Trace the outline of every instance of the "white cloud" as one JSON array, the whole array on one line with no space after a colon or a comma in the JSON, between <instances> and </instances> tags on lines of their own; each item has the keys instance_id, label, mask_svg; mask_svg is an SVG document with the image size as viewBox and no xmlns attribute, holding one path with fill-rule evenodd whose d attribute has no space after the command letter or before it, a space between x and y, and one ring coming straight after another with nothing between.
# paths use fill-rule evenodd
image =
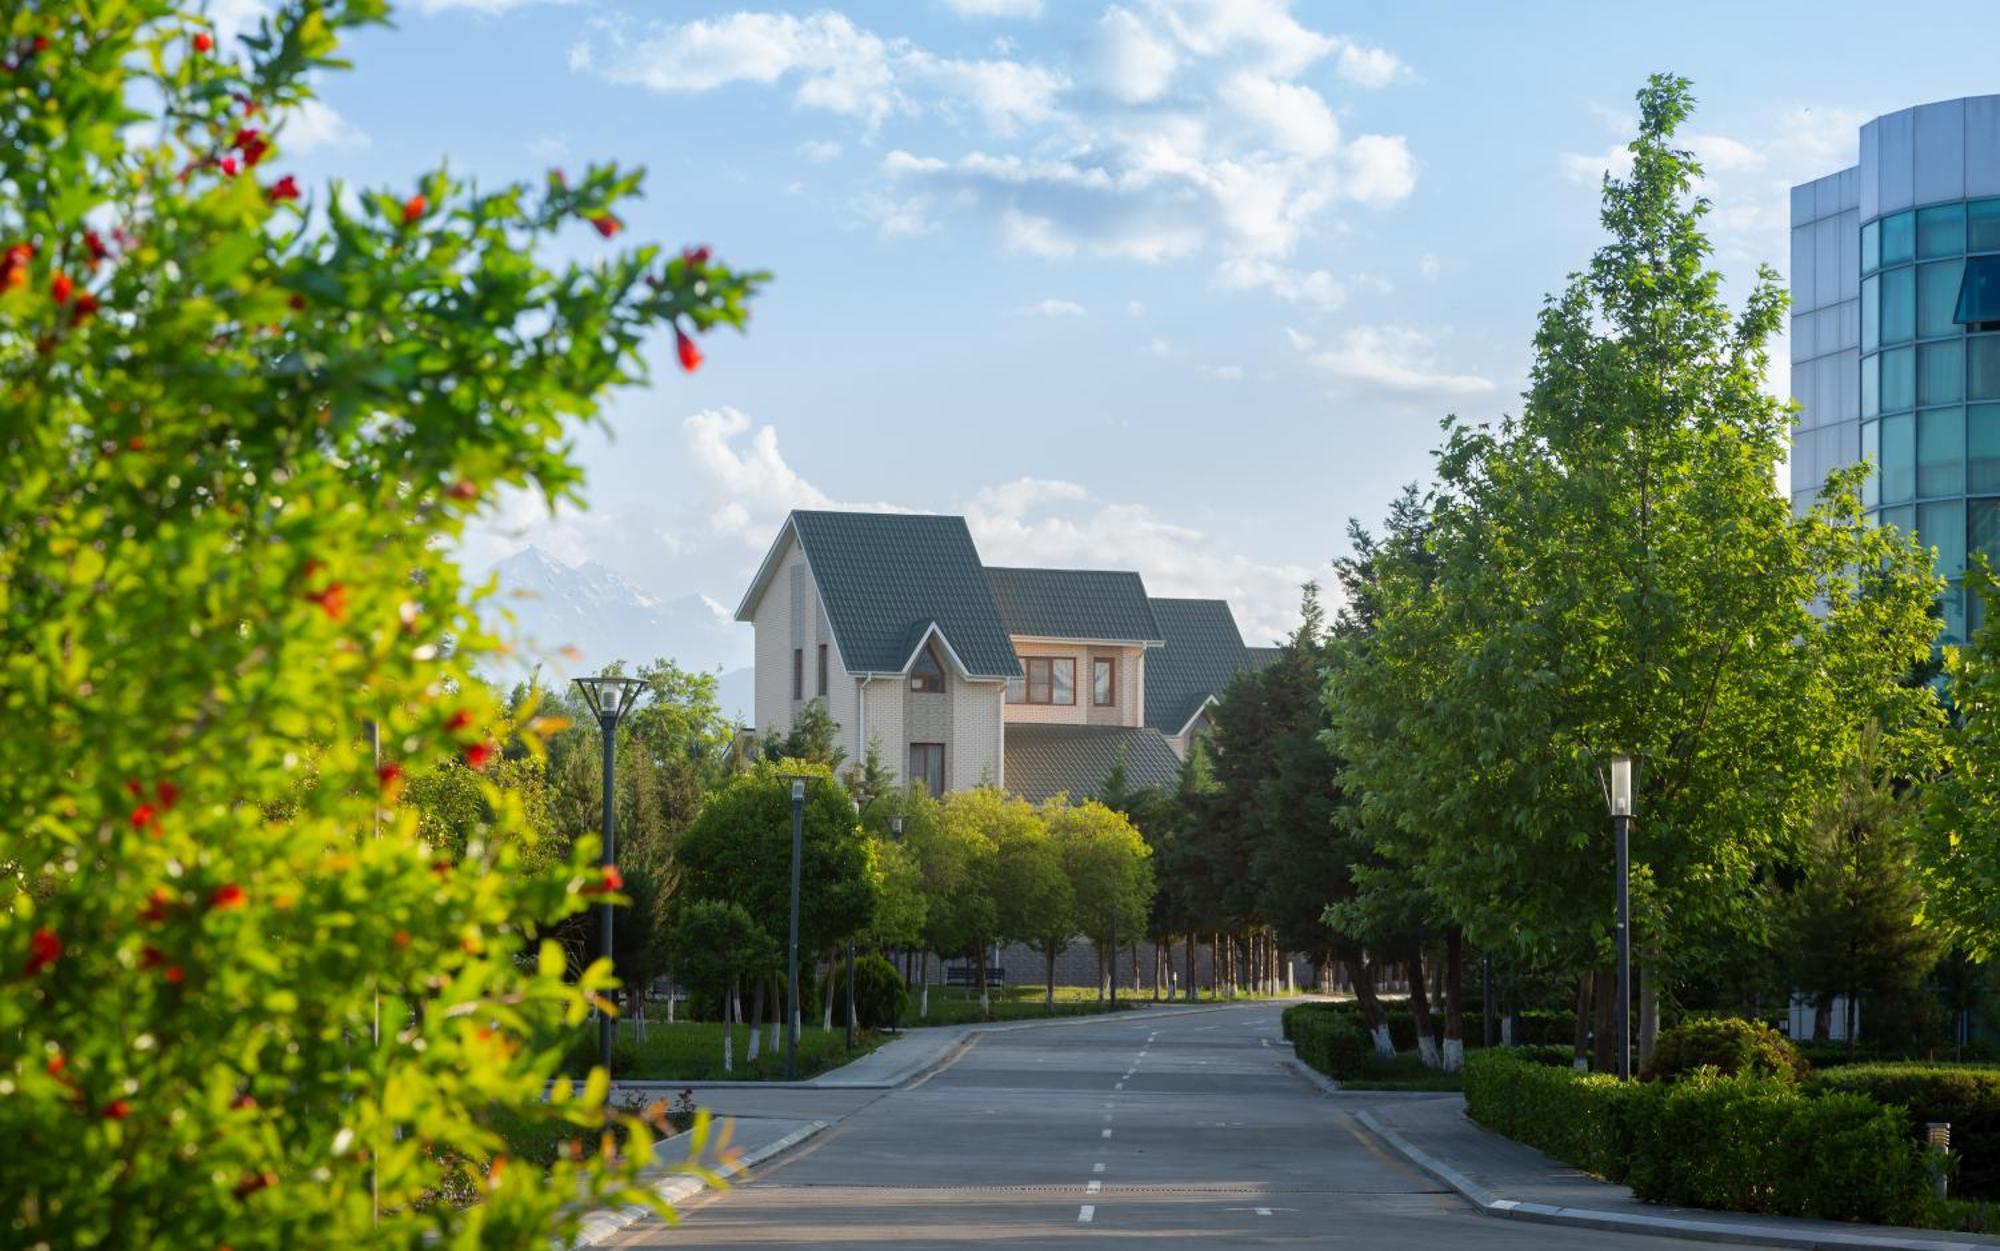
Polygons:
<instances>
[{"instance_id":1,"label":"white cloud","mask_svg":"<svg viewBox=\"0 0 2000 1251\"><path fill-rule=\"evenodd\" d=\"M1132 299L1127 302L1126 309L1128 315L1134 318L1143 318L1147 313L1147 306L1142 300Z\"/></svg>"},{"instance_id":2,"label":"white cloud","mask_svg":"<svg viewBox=\"0 0 2000 1251\"><path fill-rule=\"evenodd\" d=\"M1212 367L1204 367L1203 375L1214 381L1227 382L1234 382L1241 381L1245 376L1245 371L1241 366L1232 364Z\"/></svg>"},{"instance_id":3,"label":"white cloud","mask_svg":"<svg viewBox=\"0 0 2000 1251\"><path fill-rule=\"evenodd\" d=\"M1042 0L944 0L945 4L962 18L1008 18L1031 19L1039 18L1042 12Z\"/></svg>"},{"instance_id":4,"label":"white cloud","mask_svg":"<svg viewBox=\"0 0 2000 1251\"><path fill-rule=\"evenodd\" d=\"M539 160L556 160L564 157L571 151L566 133L538 137L527 144L528 153Z\"/></svg>"},{"instance_id":5,"label":"white cloud","mask_svg":"<svg viewBox=\"0 0 2000 1251\"><path fill-rule=\"evenodd\" d=\"M503 14L521 8L544 3L569 4L575 0L412 0L411 7L418 12L427 16L450 12L474 12L489 15Z\"/></svg>"},{"instance_id":6,"label":"white cloud","mask_svg":"<svg viewBox=\"0 0 2000 1251\"><path fill-rule=\"evenodd\" d=\"M469 527L458 550L462 566L476 574L527 546L536 546L571 566L584 563L626 529L615 514L601 509L584 511L566 503L551 511L543 494L509 487L499 491L491 508Z\"/></svg>"},{"instance_id":7,"label":"white cloud","mask_svg":"<svg viewBox=\"0 0 2000 1251\"><path fill-rule=\"evenodd\" d=\"M270 16L275 7L275 0L210 0L207 9L207 16L220 40L227 43L246 33L254 31L262 20Z\"/></svg>"},{"instance_id":8,"label":"white cloud","mask_svg":"<svg viewBox=\"0 0 2000 1251\"><path fill-rule=\"evenodd\" d=\"M1087 310L1083 305L1069 300L1054 298L1046 298L1024 308L1022 312L1027 315L1053 319L1081 318L1087 316Z\"/></svg>"},{"instance_id":9,"label":"white cloud","mask_svg":"<svg viewBox=\"0 0 2000 1251\"><path fill-rule=\"evenodd\" d=\"M316 99L308 99L289 112L281 123L280 138L287 155L303 155L318 151L356 151L368 147L371 141L368 135L324 102Z\"/></svg>"},{"instance_id":10,"label":"white cloud","mask_svg":"<svg viewBox=\"0 0 2000 1251\"><path fill-rule=\"evenodd\" d=\"M1434 281L1440 276L1440 264L1438 259L1434 254L1426 253L1419 260L1417 269L1420 277L1426 281Z\"/></svg>"},{"instance_id":11,"label":"white cloud","mask_svg":"<svg viewBox=\"0 0 2000 1251\"><path fill-rule=\"evenodd\" d=\"M838 13L741 12L675 23L593 22L570 54L575 70L661 92L694 93L741 83L791 91L795 104L848 117L869 137L897 117L942 117L969 136L960 144L924 131L929 150L893 146L854 206L886 236L921 234L956 222L983 226L1007 250L1050 260L1099 259L1161 263L1203 257L1226 269L1233 284L1329 306L1345 284L1330 271L1295 261L1303 245L1336 229L1335 213L1344 206L1389 207L1413 193L1419 166L1402 135L1349 133L1324 83L1376 88L1411 76L1394 54L1303 25L1289 0L1125 0L1107 7L1082 44L1040 61L1002 52L989 59L960 59L860 27ZM999 7L993 0L967 0L983 11Z\"/></svg>"},{"instance_id":12,"label":"white cloud","mask_svg":"<svg viewBox=\"0 0 2000 1251\"><path fill-rule=\"evenodd\" d=\"M1287 327L1286 336L1293 347L1305 354L1307 362L1349 390L1383 396L1429 401L1469 398L1493 392L1495 383L1478 375L1450 372L1438 363L1438 336L1406 326L1360 326L1347 329L1337 342L1320 347L1309 337Z\"/></svg>"},{"instance_id":13,"label":"white cloud","mask_svg":"<svg viewBox=\"0 0 2000 1251\"><path fill-rule=\"evenodd\" d=\"M800 144L798 148L799 153L814 163L824 163L838 158L844 149L838 141L818 140L809 140Z\"/></svg>"}]
</instances>

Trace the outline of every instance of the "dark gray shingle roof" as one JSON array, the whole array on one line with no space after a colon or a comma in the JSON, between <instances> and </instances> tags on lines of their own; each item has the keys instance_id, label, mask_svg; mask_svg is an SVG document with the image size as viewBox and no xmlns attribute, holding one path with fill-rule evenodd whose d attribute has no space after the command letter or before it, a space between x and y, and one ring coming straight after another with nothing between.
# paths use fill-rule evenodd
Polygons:
<instances>
[{"instance_id":1,"label":"dark gray shingle roof","mask_svg":"<svg viewBox=\"0 0 2000 1251\"><path fill-rule=\"evenodd\" d=\"M1168 735L1178 734L1210 696L1219 695L1236 672L1252 663L1226 600L1153 598L1152 606L1167 643L1145 654L1145 723Z\"/></svg>"},{"instance_id":2,"label":"dark gray shingle roof","mask_svg":"<svg viewBox=\"0 0 2000 1251\"><path fill-rule=\"evenodd\" d=\"M1181 763L1162 733L1150 727L1009 723L1005 728L1005 788L1035 803L1065 791L1077 802L1097 796L1121 750L1124 754L1128 788L1135 789L1150 786L1170 788L1177 784Z\"/></svg>"},{"instance_id":3,"label":"dark gray shingle roof","mask_svg":"<svg viewBox=\"0 0 2000 1251\"><path fill-rule=\"evenodd\" d=\"M1254 670L1261 670L1269 667L1278 661L1283 652L1283 648L1278 646L1251 646L1246 648L1246 662L1248 667Z\"/></svg>"},{"instance_id":4,"label":"dark gray shingle roof","mask_svg":"<svg viewBox=\"0 0 2000 1251\"><path fill-rule=\"evenodd\" d=\"M987 568L988 579L1003 622L1010 635L1110 641L1157 642L1163 640L1140 576L1134 572L1027 568Z\"/></svg>"},{"instance_id":5,"label":"dark gray shingle roof","mask_svg":"<svg viewBox=\"0 0 2000 1251\"><path fill-rule=\"evenodd\" d=\"M956 516L860 513L799 510L791 514L847 668L859 672L899 672L931 623L935 623L972 676L991 678L1019 676L1020 668L964 519Z\"/></svg>"}]
</instances>

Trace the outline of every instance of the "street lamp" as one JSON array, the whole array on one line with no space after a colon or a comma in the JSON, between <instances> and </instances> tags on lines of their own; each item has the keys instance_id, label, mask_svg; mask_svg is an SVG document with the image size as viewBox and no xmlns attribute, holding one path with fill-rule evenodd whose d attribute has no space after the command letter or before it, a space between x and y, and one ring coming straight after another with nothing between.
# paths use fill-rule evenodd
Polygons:
<instances>
[{"instance_id":1,"label":"street lamp","mask_svg":"<svg viewBox=\"0 0 2000 1251\"><path fill-rule=\"evenodd\" d=\"M609 868L615 861L614 791L616 727L621 717L634 707L647 689L644 680L607 673L593 677L573 679L590 710L598 719L602 743L602 782L600 867ZM615 1021L610 1013L600 1011L600 1065L610 1074ZM613 914L609 901L599 904L601 953L606 960L613 958Z\"/></svg>"},{"instance_id":2,"label":"street lamp","mask_svg":"<svg viewBox=\"0 0 2000 1251\"><path fill-rule=\"evenodd\" d=\"M788 775L784 778L790 785L792 825L790 895L788 943L788 1002L786 1060L785 1065L786 1081L797 1080L797 1050L800 1021L798 952L800 920L803 816L808 787L816 778L804 775Z\"/></svg>"},{"instance_id":3,"label":"street lamp","mask_svg":"<svg viewBox=\"0 0 2000 1251\"><path fill-rule=\"evenodd\" d=\"M1617 1075L1621 1080L1631 1077L1630 1013L1629 823L1633 814L1632 757L1618 753L1610 761L1609 809L1614 823L1616 851L1617 893L1616 953Z\"/></svg>"},{"instance_id":4,"label":"street lamp","mask_svg":"<svg viewBox=\"0 0 2000 1251\"><path fill-rule=\"evenodd\" d=\"M899 1033L900 1000L905 992L900 970L898 972L898 986L891 998L892 1014L891 1033ZM898 846L902 843L904 830L904 817L898 816L891 821L891 841ZM907 957L904 962L906 969L908 962Z\"/></svg>"}]
</instances>

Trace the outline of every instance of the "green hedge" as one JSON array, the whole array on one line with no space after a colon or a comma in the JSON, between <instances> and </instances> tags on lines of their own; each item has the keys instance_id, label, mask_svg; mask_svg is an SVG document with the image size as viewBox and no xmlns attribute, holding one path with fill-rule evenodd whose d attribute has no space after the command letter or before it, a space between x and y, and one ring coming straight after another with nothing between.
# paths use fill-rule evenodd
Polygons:
<instances>
[{"instance_id":1,"label":"green hedge","mask_svg":"<svg viewBox=\"0 0 2000 1251\"><path fill-rule=\"evenodd\" d=\"M1775 1079L1790 1085L1804 1078L1809 1068L1793 1044L1769 1024L1730 1017L1693 1017L1661 1033L1641 1079L1670 1081L1708 1066L1724 1076L1742 1074Z\"/></svg>"},{"instance_id":2,"label":"green hedge","mask_svg":"<svg viewBox=\"0 0 2000 1251\"><path fill-rule=\"evenodd\" d=\"M1574 1018L1571 1012L1537 1009L1522 1013L1514 1041L1518 1045L1572 1045ZM1397 1051L1415 1051L1417 1047L1417 1030L1414 1017L1404 1001L1392 1001L1384 1005L1392 1043ZM1483 1019L1475 1009L1468 1007L1463 1018L1464 1044L1467 1050L1481 1046L1483 1039ZM1351 1000L1334 1003L1317 1003L1303 1006L1350 1015L1358 1025L1361 1019L1359 1005ZM1432 1014L1433 1033L1441 1047L1443 1039L1444 1017L1441 1007L1434 1007Z\"/></svg>"},{"instance_id":3,"label":"green hedge","mask_svg":"<svg viewBox=\"0 0 2000 1251\"><path fill-rule=\"evenodd\" d=\"M1952 1125L1952 1147L1958 1163L1953 1193L1970 1198L2000 1198L2000 1069L1909 1062L1853 1064L1814 1075L1805 1089L1817 1094L1838 1092L1865 1095L1880 1103L1899 1106L1907 1111L1905 1129L1913 1140L1921 1141L1925 1122L1946 1121Z\"/></svg>"},{"instance_id":4,"label":"green hedge","mask_svg":"<svg viewBox=\"0 0 2000 1251\"><path fill-rule=\"evenodd\" d=\"M1281 1028L1284 1038L1293 1044L1296 1056L1314 1069L1338 1080L1360 1078L1372 1049L1372 1044L1356 1015L1329 1004L1302 1004L1286 1008L1281 1017Z\"/></svg>"},{"instance_id":5,"label":"green hedge","mask_svg":"<svg viewBox=\"0 0 2000 1251\"><path fill-rule=\"evenodd\" d=\"M1468 1113L1481 1123L1585 1170L1629 1184L1642 1200L1712 1208L1895 1224L1914 1219L1927 1191L1926 1173L1901 1111L1860 1095L1833 1092L1812 1097L1773 1079L1696 1073L1672 1084L1621 1082L1608 1075L1586 1075L1497 1049L1468 1057L1465 1087Z\"/></svg>"}]
</instances>

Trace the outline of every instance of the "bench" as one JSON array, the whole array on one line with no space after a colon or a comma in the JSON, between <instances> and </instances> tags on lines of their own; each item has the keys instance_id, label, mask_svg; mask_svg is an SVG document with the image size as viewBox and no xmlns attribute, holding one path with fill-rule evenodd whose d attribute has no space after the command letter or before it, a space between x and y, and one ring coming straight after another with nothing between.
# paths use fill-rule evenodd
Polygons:
<instances>
[{"instance_id":1,"label":"bench","mask_svg":"<svg viewBox=\"0 0 2000 1251\"><path fill-rule=\"evenodd\" d=\"M947 965L944 970L944 984L948 987L973 987L977 985L977 967L968 965L958 966ZM1005 973L1003 967L995 965L987 968L987 983L989 988L1003 986L1005 982Z\"/></svg>"}]
</instances>

